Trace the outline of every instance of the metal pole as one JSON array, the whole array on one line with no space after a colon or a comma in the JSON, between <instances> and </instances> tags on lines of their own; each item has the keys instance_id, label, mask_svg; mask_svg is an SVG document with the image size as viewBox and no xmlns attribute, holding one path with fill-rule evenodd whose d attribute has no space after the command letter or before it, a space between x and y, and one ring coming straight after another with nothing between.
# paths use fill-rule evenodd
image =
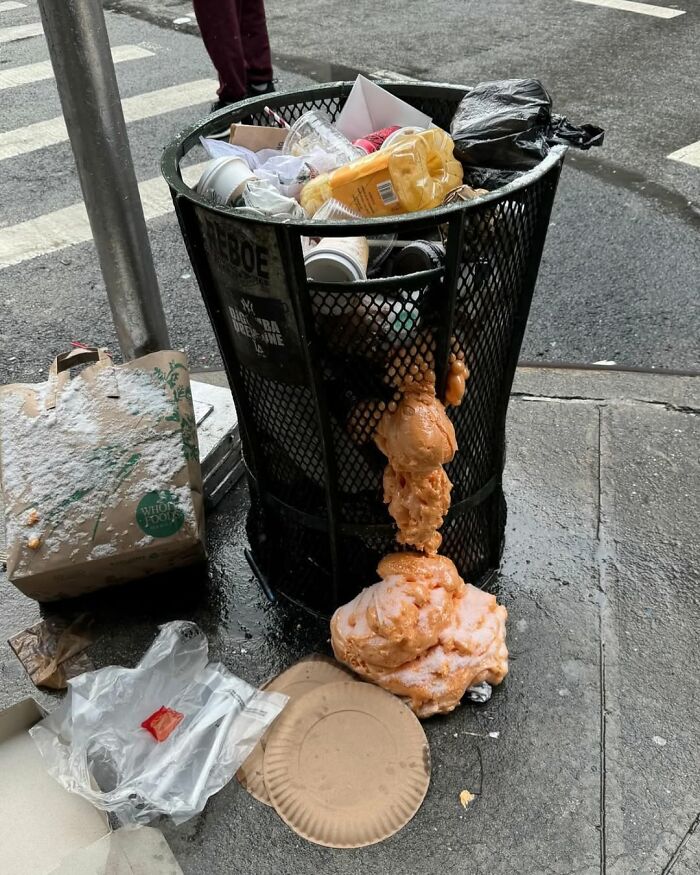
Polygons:
<instances>
[{"instance_id":1,"label":"metal pole","mask_svg":"<svg viewBox=\"0 0 700 875\"><path fill-rule=\"evenodd\" d=\"M67 128L122 354L126 360L169 346L168 334L128 140L103 12L100 0L39 0L39 7Z\"/></svg>"}]
</instances>

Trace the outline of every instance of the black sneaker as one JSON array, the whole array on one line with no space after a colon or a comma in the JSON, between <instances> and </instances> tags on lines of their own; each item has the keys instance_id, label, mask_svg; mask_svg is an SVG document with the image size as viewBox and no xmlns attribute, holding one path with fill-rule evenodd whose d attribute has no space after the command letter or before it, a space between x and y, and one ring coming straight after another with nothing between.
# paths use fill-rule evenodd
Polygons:
<instances>
[{"instance_id":1,"label":"black sneaker","mask_svg":"<svg viewBox=\"0 0 700 875\"><path fill-rule=\"evenodd\" d=\"M233 101L219 99L210 105L210 114L222 109L233 104Z\"/></svg>"},{"instance_id":2,"label":"black sneaker","mask_svg":"<svg viewBox=\"0 0 700 875\"><path fill-rule=\"evenodd\" d=\"M261 96L275 92L275 84L276 80L273 79L266 82L256 83L249 83L246 96L250 98Z\"/></svg>"}]
</instances>

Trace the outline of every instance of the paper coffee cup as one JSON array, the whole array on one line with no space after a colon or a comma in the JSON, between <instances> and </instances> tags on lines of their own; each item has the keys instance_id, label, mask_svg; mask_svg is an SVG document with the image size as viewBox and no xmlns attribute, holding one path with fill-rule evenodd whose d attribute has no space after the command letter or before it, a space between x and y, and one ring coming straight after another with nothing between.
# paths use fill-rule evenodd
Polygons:
<instances>
[{"instance_id":1,"label":"paper coffee cup","mask_svg":"<svg viewBox=\"0 0 700 875\"><path fill-rule=\"evenodd\" d=\"M223 204L230 203L240 196L245 185L254 175L243 158L232 156L215 158L207 163L197 185L197 192L213 198L217 202Z\"/></svg>"},{"instance_id":2,"label":"paper coffee cup","mask_svg":"<svg viewBox=\"0 0 700 875\"><path fill-rule=\"evenodd\" d=\"M361 281L366 280L366 274L369 250L367 239L363 237L350 237L346 238L322 238L317 246L306 255L305 260L307 277L312 280L324 283L347 282Z\"/></svg>"}]
</instances>

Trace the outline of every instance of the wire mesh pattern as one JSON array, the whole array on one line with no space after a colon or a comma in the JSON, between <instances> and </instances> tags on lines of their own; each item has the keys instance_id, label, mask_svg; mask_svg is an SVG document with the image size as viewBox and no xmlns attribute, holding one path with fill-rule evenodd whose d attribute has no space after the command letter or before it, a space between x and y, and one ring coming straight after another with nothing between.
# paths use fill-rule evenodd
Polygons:
<instances>
[{"instance_id":1,"label":"wire mesh pattern","mask_svg":"<svg viewBox=\"0 0 700 875\"><path fill-rule=\"evenodd\" d=\"M441 214L427 214L406 234L390 219L376 223L377 235L396 233L408 239L444 240L446 258L442 269L362 283L325 285L306 281L301 251L302 227L280 225L277 232L287 298L305 350L304 379L294 379L283 365L274 379L240 357L220 314L224 292L216 288L205 249L198 244L195 214L207 212L201 205L186 209L183 196L174 198L182 229L234 388L252 489L248 533L255 561L271 586L306 607L326 614L374 581L378 559L397 548L394 525L383 502L382 476L386 461L372 441L378 422L400 399L398 388L406 378L419 379L428 368L436 373L438 389L443 388L451 356L464 358L470 373L462 406L447 410L455 425L459 450L446 471L453 483L452 506L442 530L443 552L454 560L464 578L476 583L499 563L505 533L506 507L501 486L507 404L562 162L492 201ZM262 102L231 110L230 121L243 117L258 124L270 124L261 107L268 103L291 122L310 109L323 109L335 120L351 87L346 84L283 95L270 95ZM402 84L391 88L447 129L461 95L454 88Z\"/></svg>"}]
</instances>

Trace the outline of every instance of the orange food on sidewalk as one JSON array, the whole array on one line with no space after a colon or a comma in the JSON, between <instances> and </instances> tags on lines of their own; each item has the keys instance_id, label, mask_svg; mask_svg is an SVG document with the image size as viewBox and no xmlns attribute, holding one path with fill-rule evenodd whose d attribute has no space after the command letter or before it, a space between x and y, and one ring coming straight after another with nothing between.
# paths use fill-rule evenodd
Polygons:
<instances>
[{"instance_id":1,"label":"orange food on sidewalk","mask_svg":"<svg viewBox=\"0 0 700 875\"><path fill-rule=\"evenodd\" d=\"M381 581L365 589L353 600L336 611L331 621L332 644L336 657L364 677L405 699L419 717L448 712L456 707L468 688L480 682L499 684L508 672L508 653L505 641L506 608L498 604L494 596L463 582L451 560L443 556L425 556L414 553L398 553L384 557L378 568Z\"/></svg>"}]
</instances>

